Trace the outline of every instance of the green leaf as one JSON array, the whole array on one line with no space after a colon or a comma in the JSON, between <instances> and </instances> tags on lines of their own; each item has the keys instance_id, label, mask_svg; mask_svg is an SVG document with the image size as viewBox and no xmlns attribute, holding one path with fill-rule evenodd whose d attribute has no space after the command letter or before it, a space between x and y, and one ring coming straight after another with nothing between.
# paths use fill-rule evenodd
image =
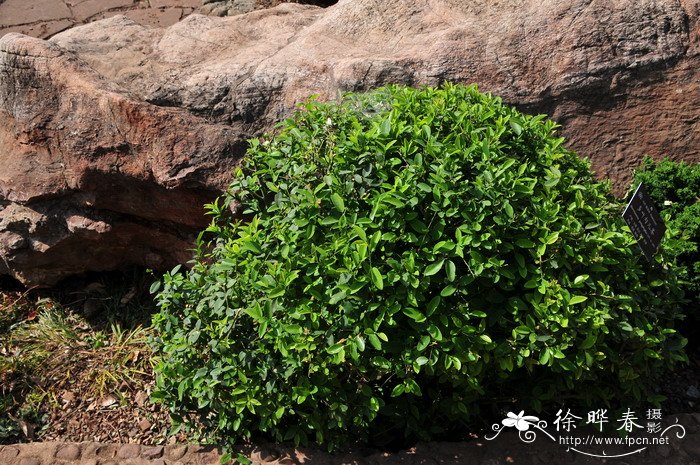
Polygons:
<instances>
[{"instance_id":1,"label":"green leaf","mask_svg":"<svg viewBox=\"0 0 700 465\"><path fill-rule=\"evenodd\" d=\"M580 349L588 349L594 346L594 345L597 340L597 335L595 334L589 334L586 338L579 346Z\"/></svg>"},{"instance_id":2,"label":"green leaf","mask_svg":"<svg viewBox=\"0 0 700 465\"><path fill-rule=\"evenodd\" d=\"M402 384L397 384L393 389L391 393L391 397L397 397L404 393L405 391L405 386Z\"/></svg>"},{"instance_id":3,"label":"green leaf","mask_svg":"<svg viewBox=\"0 0 700 465\"><path fill-rule=\"evenodd\" d=\"M448 281L453 282L456 278L456 266L451 260L447 260L446 265L445 264Z\"/></svg>"},{"instance_id":4,"label":"green leaf","mask_svg":"<svg viewBox=\"0 0 700 465\"><path fill-rule=\"evenodd\" d=\"M383 278L381 273L376 267L372 267L371 270L371 275L370 275L373 283L379 290L383 290L384 284Z\"/></svg>"},{"instance_id":5,"label":"green leaf","mask_svg":"<svg viewBox=\"0 0 700 465\"><path fill-rule=\"evenodd\" d=\"M279 297L280 297L285 294L286 288L287 287L279 287L272 289L267 296L267 298L272 299Z\"/></svg>"},{"instance_id":6,"label":"green leaf","mask_svg":"<svg viewBox=\"0 0 700 465\"><path fill-rule=\"evenodd\" d=\"M378 132L382 135L389 135L391 131L391 116L390 116L383 120L380 126L380 131Z\"/></svg>"},{"instance_id":7,"label":"green leaf","mask_svg":"<svg viewBox=\"0 0 700 465\"><path fill-rule=\"evenodd\" d=\"M441 291L440 295L443 297L448 297L455 293L456 289L457 288L453 285L448 285Z\"/></svg>"},{"instance_id":8,"label":"green leaf","mask_svg":"<svg viewBox=\"0 0 700 465\"><path fill-rule=\"evenodd\" d=\"M339 291L330 298L329 303L331 305L337 304L339 302L344 299L347 295L345 291Z\"/></svg>"},{"instance_id":9,"label":"green leaf","mask_svg":"<svg viewBox=\"0 0 700 465\"><path fill-rule=\"evenodd\" d=\"M367 242L367 237L365 232L362 228L357 225L353 225L352 228L356 235L357 234L363 241Z\"/></svg>"},{"instance_id":10,"label":"green leaf","mask_svg":"<svg viewBox=\"0 0 700 465\"><path fill-rule=\"evenodd\" d=\"M445 261L446 260L440 260L438 261L433 263L427 266L424 272L424 276L430 276L434 275L439 272L442 268Z\"/></svg>"},{"instance_id":11,"label":"green leaf","mask_svg":"<svg viewBox=\"0 0 700 465\"><path fill-rule=\"evenodd\" d=\"M201 334L199 330L194 330L192 331L191 331L187 339L189 344L193 344L199 339L200 335Z\"/></svg>"},{"instance_id":12,"label":"green leaf","mask_svg":"<svg viewBox=\"0 0 700 465\"><path fill-rule=\"evenodd\" d=\"M572 371L572 372L576 370L576 366L569 360L565 359L561 359L558 363L564 370L568 371Z\"/></svg>"},{"instance_id":13,"label":"green leaf","mask_svg":"<svg viewBox=\"0 0 700 465\"><path fill-rule=\"evenodd\" d=\"M368 334L368 339L373 348L377 350L381 350L382 346L380 341L376 334Z\"/></svg>"},{"instance_id":14,"label":"green leaf","mask_svg":"<svg viewBox=\"0 0 700 465\"><path fill-rule=\"evenodd\" d=\"M319 220L319 224L326 226L338 223L339 222L339 218L331 217L326 217Z\"/></svg>"},{"instance_id":15,"label":"green leaf","mask_svg":"<svg viewBox=\"0 0 700 465\"><path fill-rule=\"evenodd\" d=\"M514 216L514 211L512 205L508 202L506 201L504 205L504 209L506 213L506 214L509 218L513 218Z\"/></svg>"},{"instance_id":16,"label":"green leaf","mask_svg":"<svg viewBox=\"0 0 700 465\"><path fill-rule=\"evenodd\" d=\"M252 252L256 254L261 254L262 250L260 246L256 241L251 240L242 243L241 247L243 250L247 250Z\"/></svg>"},{"instance_id":17,"label":"green leaf","mask_svg":"<svg viewBox=\"0 0 700 465\"><path fill-rule=\"evenodd\" d=\"M150 286L149 293L152 294L156 294L159 290L161 286L161 282L160 281L156 281Z\"/></svg>"},{"instance_id":18,"label":"green leaf","mask_svg":"<svg viewBox=\"0 0 700 465\"><path fill-rule=\"evenodd\" d=\"M439 296L434 296L427 305L426 308L427 310L426 315L429 316L433 314L439 305L441 301L441 297Z\"/></svg>"},{"instance_id":19,"label":"green leaf","mask_svg":"<svg viewBox=\"0 0 700 465\"><path fill-rule=\"evenodd\" d=\"M520 135L522 132L522 127L517 123L513 120L510 120L509 122L511 127L515 133L516 135Z\"/></svg>"},{"instance_id":20,"label":"green leaf","mask_svg":"<svg viewBox=\"0 0 700 465\"><path fill-rule=\"evenodd\" d=\"M588 299L587 298L586 296L576 295L574 297L573 295L569 301L569 305L573 305L584 302Z\"/></svg>"},{"instance_id":21,"label":"green leaf","mask_svg":"<svg viewBox=\"0 0 700 465\"><path fill-rule=\"evenodd\" d=\"M428 332L433 339L437 341L441 341L443 337L441 332L439 328L435 325L431 324L428 328Z\"/></svg>"},{"instance_id":22,"label":"green leaf","mask_svg":"<svg viewBox=\"0 0 700 465\"><path fill-rule=\"evenodd\" d=\"M402 310L403 313L413 320L417 322L422 322L426 320L426 317L421 312L414 308L408 307L404 307Z\"/></svg>"},{"instance_id":23,"label":"green leaf","mask_svg":"<svg viewBox=\"0 0 700 465\"><path fill-rule=\"evenodd\" d=\"M521 239L516 240L516 245L519 247L529 249L529 248L533 248L536 244L534 242L528 239L521 238Z\"/></svg>"},{"instance_id":24,"label":"green leaf","mask_svg":"<svg viewBox=\"0 0 700 465\"><path fill-rule=\"evenodd\" d=\"M343 212L345 211L345 206L344 202L342 198L339 194L335 193L334 192L331 196L331 200L334 205L338 211Z\"/></svg>"},{"instance_id":25,"label":"green leaf","mask_svg":"<svg viewBox=\"0 0 700 465\"><path fill-rule=\"evenodd\" d=\"M547 237L545 243L548 245L552 244L558 240L559 236L559 232L554 232Z\"/></svg>"},{"instance_id":26,"label":"green leaf","mask_svg":"<svg viewBox=\"0 0 700 465\"><path fill-rule=\"evenodd\" d=\"M370 247L373 249L378 245L381 240L382 236L382 235L380 231L376 231L372 236L370 240Z\"/></svg>"},{"instance_id":27,"label":"green leaf","mask_svg":"<svg viewBox=\"0 0 700 465\"><path fill-rule=\"evenodd\" d=\"M340 352L344 348L343 344L337 343L327 348L327 352L330 354L336 354Z\"/></svg>"},{"instance_id":28,"label":"green leaf","mask_svg":"<svg viewBox=\"0 0 700 465\"><path fill-rule=\"evenodd\" d=\"M422 351L426 349L427 348L431 341L430 337L428 336L422 336L416 348L418 351Z\"/></svg>"}]
</instances>

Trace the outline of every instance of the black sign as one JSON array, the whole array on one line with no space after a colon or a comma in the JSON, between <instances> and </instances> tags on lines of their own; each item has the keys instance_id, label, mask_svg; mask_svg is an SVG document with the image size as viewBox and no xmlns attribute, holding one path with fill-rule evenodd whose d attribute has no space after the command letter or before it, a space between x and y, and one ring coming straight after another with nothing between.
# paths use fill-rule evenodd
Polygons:
<instances>
[{"instance_id":1,"label":"black sign","mask_svg":"<svg viewBox=\"0 0 700 465\"><path fill-rule=\"evenodd\" d=\"M640 183L629 202L623 213L623 217L647 259L651 261L659 246L666 230L664 223L642 183Z\"/></svg>"}]
</instances>

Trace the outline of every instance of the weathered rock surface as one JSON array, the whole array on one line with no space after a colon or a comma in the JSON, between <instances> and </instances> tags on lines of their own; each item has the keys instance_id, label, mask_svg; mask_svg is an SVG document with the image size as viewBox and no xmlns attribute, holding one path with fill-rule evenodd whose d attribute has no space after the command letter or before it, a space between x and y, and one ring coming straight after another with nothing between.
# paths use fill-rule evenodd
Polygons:
<instances>
[{"instance_id":1,"label":"weathered rock surface","mask_svg":"<svg viewBox=\"0 0 700 465\"><path fill-rule=\"evenodd\" d=\"M158 268L187 260L193 232L203 224L201 205L225 185L232 165L244 153L244 139L270 129L311 93L334 99L339 91L370 89L387 83L434 84L444 81L475 83L530 112L545 112L561 122L572 147L591 159L600 177L611 177L620 192L628 187L631 172L645 154L700 162L700 0L535 1L387 0L343 0L328 9L290 3L225 19L193 15L166 29L145 28L122 16L71 29L45 41L12 34L0 39L0 148L0 272L13 274L26 283L47 285L68 274L136 263Z\"/></svg>"},{"instance_id":2,"label":"weathered rock surface","mask_svg":"<svg viewBox=\"0 0 700 465\"><path fill-rule=\"evenodd\" d=\"M205 223L201 206L225 186L236 155L243 151L243 142L231 127L207 122L180 109L158 107L140 101L123 88L100 77L83 62L54 44L11 33L0 40L0 157L0 271L12 274L27 284L49 285L66 276L89 270L105 270L133 264L159 268L188 260L193 236Z\"/></svg>"},{"instance_id":3,"label":"weathered rock surface","mask_svg":"<svg viewBox=\"0 0 700 465\"><path fill-rule=\"evenodd\" d=\"M0 37L10 32L18 32L35 37L46 38L77 25L121 14L143 24L162 27L172 25L201 6L201 0L0 0Z\"/></svg>"},{"instance_id":4,"label":"weathered rock surface","mask_svg":"<svg viewBox=\"0 0 700 465\"><path fill-rule=\"evenodd\" d=\"M325 7L335 4L338 0L202 0L203 6L199 8L198 12L203 14L217 16L232 16L247 13L257 9L270 8L282 3L292 2L293 3L310 4Z\"/></svg>"}]
</instances>

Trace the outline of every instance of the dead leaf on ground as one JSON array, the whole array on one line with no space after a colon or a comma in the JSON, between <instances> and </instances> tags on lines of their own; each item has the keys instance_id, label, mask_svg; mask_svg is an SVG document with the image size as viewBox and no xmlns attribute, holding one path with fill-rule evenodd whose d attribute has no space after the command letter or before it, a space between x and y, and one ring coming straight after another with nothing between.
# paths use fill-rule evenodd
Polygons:
<instances>
[{"instance_id":1,"label":"dead leaf on ground","mask_svg":"<svg viewBox=\"0 0 700 465\"><path fill-rule=\"evenodd\" d=\"M138 391L136 394L134 399L137 405L141 407L144 406L148 399L148 395L143 391Z\"/></svg>"},{"instance_id":2,"label":"dead leaf on ground","mask_svg":"<svg viewBox=\"0 0 700 465\"><path fill-rule=\"evenodd\" d=\"M138 424L140 429L144 432L145 432L151 429L152 425L152 423L147 419L142 419Z\"/></svg>"},{"instance_id":3,"label":"dead leaf on ground","mask_svg":"<svg viewBox=\"0 0 700 465\"><path fill-rule=\"evenodd\" d=\"M108 407L113 405L117 403L118 399L114 396L110 394L104 397L100 400L100 406L103 407Z\"/></svg>"},{"instance_id":4,"label":"dead leaf on ground","mask_svg":"<svg viewBox=\"0 0 700 465\"><path fill-rule=\"evenodd\" d=\"M61 398L64 404L64 407L74 402L75 402L76 398L75 394L71 391L67 391L62 394Z\"/></svg>"}]
</instances>

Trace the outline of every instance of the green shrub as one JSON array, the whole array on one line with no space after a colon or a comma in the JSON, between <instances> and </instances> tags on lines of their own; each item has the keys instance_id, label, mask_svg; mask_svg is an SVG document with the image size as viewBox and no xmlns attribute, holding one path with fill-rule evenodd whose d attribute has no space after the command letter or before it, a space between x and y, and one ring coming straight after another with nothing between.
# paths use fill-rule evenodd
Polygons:
<instances>
[{"instance_id":1,"label":"green shrub","mask_svg":"<svg viewBox=\"0 0 700 465\"><path fill-rule=\"evenodd\" d=\"M644 183L655 204L667 218L667 227L678 232L674 246L670 250L670 254L676 259L683 281L682 285L689 300L687 307L689 309L688 316L695 324L698 320L697 311L700 306L700 164L677 163L667 159L657 163L648 157L635 174L635 181ZM698 331L696 324L685 325L688 330Z\"/></svg>"},{"instance_id":2,"label":"green shrub","mask_svg":"<svg viewBox=\"0 0 700 465\"><path fill-rule=\"evenodd\" d=\"M188 273L166 273L158 298L161 311L154 319L162 361L157 367L159 395L182 419L193 413L221 440L230 442L261 432L278 441L316 441L334 448L348 441L388 436L426 439L468 421L482 400L492 403L516 400L524 408L563 398L596 401L644 395L647 383L675 361L683 359L682 340L673 329L679 295L672 269L663 266L662 255L651 268L634 248L634 241L621 219L621 206L611 197L608 185L593 181L588 164L563 147L553 122L523 114L473 87L445 85L440 89L391 87L329 103L308 102L271 137L253 141L227 195L209 207L214 221L199 240L197 259Z\"/></svg>"}]
</instances>

